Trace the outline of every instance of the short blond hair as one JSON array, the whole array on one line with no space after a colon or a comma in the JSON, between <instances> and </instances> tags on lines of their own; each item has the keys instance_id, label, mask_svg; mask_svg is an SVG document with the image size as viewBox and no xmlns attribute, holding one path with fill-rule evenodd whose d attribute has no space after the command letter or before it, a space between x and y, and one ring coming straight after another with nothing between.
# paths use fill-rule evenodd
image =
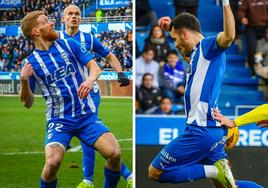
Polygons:
<instances>
[{"instance_id":1,"label":"short blond hair","mask_svg":"<svg viewBox=\"0 0 268 188\"><path fill-rule=\"evenodd\" d=\"M44 12L39 10L38 11L34 11L28 14L22 19L21 24L21 28L23 35L27 38L32 39L30 40L34 39L32 37L32 30L35 25L36 27L38 17L45 14L44 13Z\"/></svg>"}]
</instances>

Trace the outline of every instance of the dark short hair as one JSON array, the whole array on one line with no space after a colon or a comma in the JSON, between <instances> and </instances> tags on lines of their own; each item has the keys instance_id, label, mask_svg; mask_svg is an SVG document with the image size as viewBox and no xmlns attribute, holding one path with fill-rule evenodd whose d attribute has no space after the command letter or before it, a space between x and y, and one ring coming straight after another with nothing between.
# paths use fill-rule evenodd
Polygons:
<instances>
[{"instance_id":1,"label":"dark short hair","mask_svg":"<svg viewBox=\"0 0 268 188\"><path fill-rule=\"evenodd\" d=\"M177 50L173 49L172 49L168 51L167 56L168 57L170 55L174 55L178 56L178 54Z\"/></svg>"},{"instance_id":2,"label":"dark short hair","mask_svg":"<svg viewBox=\"0 0 268 188\"><path fill-rule=\"evenodd\" d=\"M173 26L175 30L178 30L184 28L191 29L189 30L195 31L201 33L200 24L200 23L197 18L193 15L185 12L178 15L173 19L170 25L170 30L171 30Z\"/></svg>"},{"instance_id":3,"label":"dark short hair","mask_svg":"<svg viewBox=\"0 0 268 188\"><path fill-rule=\"evenodd\" d=\"M163 96L160 102L160 104L166 99L168 99L172 104L172 102L171 98L167 96Z\"/></svg>"},{"instance_id":4,"label":"dark short hair","mask_svg":"<svg viewBox=\"0 0 268 188\"><path fill-rule=\"evenodd\" d=\"M147 52L151 51L155 52L154 51L153 47L149 45L145 45L144 50L143 48L143 53L147 53Z\"/></svg>"},{"instance_id":5,"label":"dark short hair","mask_svg":"<svg viewBox=\"0 0 268 188\"><path fill-rule=\"evenodd\" d=\"M154 78L153 74L149 73L145 73L142 78L142 82L143 82L146 76L152 76L150 77Z\"/></svg>"}]
</instances>

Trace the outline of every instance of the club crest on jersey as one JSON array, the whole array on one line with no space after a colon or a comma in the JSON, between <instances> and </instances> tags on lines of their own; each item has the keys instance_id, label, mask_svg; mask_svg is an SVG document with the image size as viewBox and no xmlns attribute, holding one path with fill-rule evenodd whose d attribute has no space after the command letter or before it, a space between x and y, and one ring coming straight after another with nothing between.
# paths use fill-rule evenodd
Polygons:
<instances>
[{"instance_id":1,"label":"club crest on jersey","mask_svg":"<svg viewBox=\"0 0 268 188\"><path fill-rule=\"evenodd\" d=\"M65 52L61 52L61 56L64 60L65 61L69 62L67 61L69 61L68 57L69 58L68 54Z\"/></svg>"},{"instance_id":2,"label":"club crest on jersey","mask_svg":"<svg viewBox=\"0 0 268 188\"><path fill-rule=\"evenodd\" d=\"M54 71L51 75L51 73L47 75L46 76L46 80L48 84L51 84L68 76L72 73L75 73L76 71L73 64L66 64L68 65L59 68L55 70Z\"/></svg>"},{"instance_id":3,"label":"club crest on jersey","mask_svg":"<svg viewBox=\"0 0 268 188\"><path fill-rule=\"evenodd\" d=\"M80 52L87 53L87 49L86 49L85 45L81 45L80 50L82 51Z\"/></svg>"}]
</instances>

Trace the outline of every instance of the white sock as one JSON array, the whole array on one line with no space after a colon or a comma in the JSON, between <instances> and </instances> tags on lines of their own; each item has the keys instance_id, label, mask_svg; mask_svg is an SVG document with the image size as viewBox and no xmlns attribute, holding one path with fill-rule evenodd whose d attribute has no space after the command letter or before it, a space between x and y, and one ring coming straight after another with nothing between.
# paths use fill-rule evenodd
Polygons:
<instances>
[{"instance_id":1,"label":"white sock","mask_svg":"<svg viewBox=\"0 0 268 188\"><path fill-rule=\"evenodd\" d=\"M205 176L208 178L216 178L218 174L218 169L213 165L204 165Z\"/></svg>"},{"instance_id":2,"label":"white sock","mask_svg":"<svg viewBox=\"0 0 268 188\"><path fill-rule=\"evenodd\" d=\"M93 182L89 180L85 179L83 179L83 182L87 183L89 185L93 185Z\"/></svg>"}]
</instances>

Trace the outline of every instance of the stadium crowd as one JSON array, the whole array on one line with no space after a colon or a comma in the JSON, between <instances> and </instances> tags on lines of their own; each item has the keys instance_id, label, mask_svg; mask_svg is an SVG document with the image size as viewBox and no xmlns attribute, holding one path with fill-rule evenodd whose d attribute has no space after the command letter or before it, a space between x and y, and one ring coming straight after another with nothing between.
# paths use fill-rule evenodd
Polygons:
<instances>
[{"instance_id":1,"label":"stadium crowd","mask_svg":"<svg viewBox=\"0 0 268 188\"><path fill-rule=\"evenodd\" d=\"M181 105L183 102L182 97L184 93L185 73L187 70L187 65L182 57L173 50L171 48L165 33L157 24L157 13L152 9L148 0L137 0L136 3L139 8L136 14L136 20L137 26L150 27L148 38L144 42L144 50L140 51L136 47L136 85L137 89L136 96L136 113L157 114L169 114L180 113ZM242 48L247 48L247 63L251 70L253 76L256 75L262 78L268 84L268 0L260 0L257 5L255 1L245 0L243 1L231 1L231 5L237 24L236 30L238 40L241 40L241 35L246 36L246 46L242 46ZM174 6L176 13L187 12L197 15L197 11L199 3L199 0L174 0ZM170 109L169 111L162 109L161 111L162 101L166 104L168 100L172 103L172 105L168 105ZM141 6L145 4L148 6Z\"/></svg>"},{"instance_id":2,"label":"stadium crowd","mask_svg":"<svg viewBox=\"0 0 268 188\"><path fill-rule=\"evenodd\" d=\"M5 71L9 72L20 71L21 64L24 58L30 54L34 48L34 46L32 42L26 39L21 36L13 37L9 37L4 34L0 34L0 71ZM132 32L114 31L109 31L96 35L102 44L106 46L116 55L124 70L130 70L132 67ZM96 57L99 63L102 68L107 70L111 70L109 63L99 57Z\"/></svg>"},{"instance_id":3,"label":"stadium crowd","mask_svg":"<svg viewBox=\"0 0 268 188\"><path fill-rule=\"evenodd\" d=\"M184 89L186 64L175 49L171 49L169 42L168 42L164 31L157 25L152 27L148 37L145 41L145 46L143 51L140 56L136 60L136 113L157 114L174 114L183 113L183 101Z\"/></svg>"},{"instance_id":4,"label":"stadium crowd","mask_svg":"<svg viewBox=\"0 0 268 188\"><path fill-rule=\"evenodd\" d=\"M33 10L41 10L45 12L49 19L51 19L55 20L56 29L57 28L59 28L61 23L62 10L70 4L74 4L78 6L82 11L82 16L83 14L83 10L87 11L86 16L90 15L95 16L95 11L89 13L87 8L92 4L97 2L93 0L47 0L43 1L37 0L23 0L23 4L21 8L8 9L4 9L0 10L0 21L20 20L27 14ZM117 9L104 9L102 10L98 9L97 11L100 17L110 17L131 16L132 14L132 3L129 4L129 5L125 7L121 7ZM100 21L106 21L101 19Z\"/></svg>"},{"instance_id":5,"label":"stadium crowd","mask_svg":"<svg viewBox=\"0 0 268 188\"><path fill-rule=\"evenodd\" d=\"M124 71L133 69L132 68L132 63L133 65L132 58L132 31L125 31L127 32L121 31L104 31L99 34L95 35L103 45L109 48L112 53L117 57ZM97 58L97 62L100 62L100 66L104 69L110 69L111 67L109 63L104 59L99 57L95 57Z\"/></svg>"},{"instance_id":6,"label":"stadium crowd","mask_svg":"<svg viewBox=\"0 0 268 188\"><path fill-rule=\"evenodd\" d=\"M47 0L43 1L39 0L23 0L23 3L21 8L11 9L12 10L6 9L4 9L0 10L0 21L20 20L27 14L33 10L41 10L45 12L49 19L51 19L55 20L55 24L57 29L60 25L61 23L61 14L62 10L70 4L75 4L81 8L81 11L83 6L85 7L85 8L90 6L91 1L79 0Z\"/></svg>"}]
</instances>

